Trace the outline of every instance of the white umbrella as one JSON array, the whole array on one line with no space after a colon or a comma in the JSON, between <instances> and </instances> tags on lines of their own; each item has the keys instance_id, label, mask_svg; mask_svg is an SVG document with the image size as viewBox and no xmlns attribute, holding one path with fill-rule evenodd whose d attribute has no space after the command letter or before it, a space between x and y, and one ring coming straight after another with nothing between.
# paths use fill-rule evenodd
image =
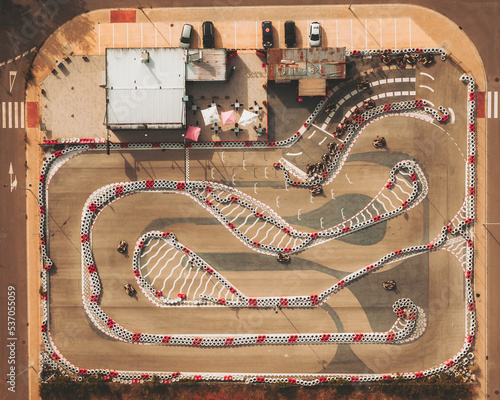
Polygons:
<instances>
[{"instance_id":1,"label":"white umbrella","mask_svg":"<svg viewBox=\"0 0 500 400\"><path fill-rule=\"evenodd\" d=\"M205 125L210 125L221 121L219 115L218 111L216 106L214 106L203 110L201 110Z\"/></svg>"},{"instance_id":2,"label":"white umbrella","mask_svg":"<svg viewBox=\"0 0 500 400\"><path fill-rule=\"evenodd\" d=\"M258 120L258 114L256 114L245 109L244 109L242 114L238 122L239 125L244 126L250 125Z\"/></svg>"}]
</instances>

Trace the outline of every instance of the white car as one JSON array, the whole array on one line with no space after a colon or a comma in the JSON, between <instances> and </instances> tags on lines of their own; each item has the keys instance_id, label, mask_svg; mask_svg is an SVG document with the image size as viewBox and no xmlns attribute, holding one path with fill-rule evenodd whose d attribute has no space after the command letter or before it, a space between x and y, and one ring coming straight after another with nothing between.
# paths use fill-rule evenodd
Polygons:
<instances>
[{"instance_id":1,"label":"white car","mask_svg":"<svg viewBox=\"0 0 500 400\"><path fill-rule=\"evenodd\" d=\"M319 23L317 22L311 22L310 26L309 35L309 43L311 47L319 47L321 43L321 28Z\"/></svg>"},{"instance_id":2,"label":"white car","mask_svg":"<svg viewBox=\"0 0 500 400\"><path fill-rule=\"evenodd\" d=\"M184 48L188 48L190 47L190 43L192 31L193 29L192 25L188 24L185 24L182 29L182 33L181 34L179 47Z\"/></svg>"}]
</instances>

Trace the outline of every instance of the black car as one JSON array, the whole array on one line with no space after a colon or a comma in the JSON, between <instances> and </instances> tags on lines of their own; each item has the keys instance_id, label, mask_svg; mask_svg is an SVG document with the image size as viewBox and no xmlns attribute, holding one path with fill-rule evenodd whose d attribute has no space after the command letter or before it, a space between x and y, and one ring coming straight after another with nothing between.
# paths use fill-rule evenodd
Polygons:
<instances>
[{"instance_id":1,"label":"black car","mask_svg":"<svg viewBox=\"0 0 500 400\"><path fill-rule=\"evenodd\" d=\"M203 47L206 48L214 48L215 46L214 30L214 26L212 22L210 21L205 21L202 26L203 42Z\"/></svg>"},{"instance_id":2,"label":"black car","mask_svg":"<svg viewBox=\"0 0 500 400\"><path fill-rule=\"evenodd\" d=\"M285 30L285 44L287 48L295 47L296 43L296 37L295 22L293 21L286 21L284 26Z\"/></svg>"},{"instance_id":3,"label":"black car","mask_svg":"<svg viewBox=\"0 0 500 400\"><path fill-rule=\"evenodd\" d=\"M272 23L272 22L268 21L264 21L263 23L262 21L262 38L263 46L266 50L266 48L271 48L273 45Z\"/></svg>"}]
</instances>

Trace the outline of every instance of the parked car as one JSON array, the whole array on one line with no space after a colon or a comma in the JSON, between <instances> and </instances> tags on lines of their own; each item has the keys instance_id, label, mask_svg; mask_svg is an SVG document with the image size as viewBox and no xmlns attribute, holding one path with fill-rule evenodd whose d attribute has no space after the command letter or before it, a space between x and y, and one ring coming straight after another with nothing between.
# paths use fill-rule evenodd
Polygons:
<instances>
[{"instance_id":1,"label":"parked car","mask_svg":"<svg viewBox=\"0 0 500 400\"><path fill-rule=\"evenodd\" d=\"M285 30L285 44L287 48L294 47L296 44L296 37L295 22L293 21L286 21L284 26Z\"/></svg>"},{"instance_id":2,"label":"parked car","mask_svg":"<svg viewBox=\"0 0 500 400\"><path fill-rule=\"evenodd\" d=\"M190 44L191 36L193 29L192 25L188 24L184 24L181 34L179 47L184 48L189 48Z\"/></svg>"},{"instance_id":3,"label":"parked car","mask_svg":"<svg viewBox=\"0 0 500 400\"><path fill-rule=\"evenodd\" d=\"M319 47L321 43L321 28L319 23L317 22L311 22L310 26L309 35L309 43L311 47Z\"/></svg>"},{"instance_id":4,"label":"parked car","mask_svg":"<svg viewBox=\"0 0 500 400\"><path fill-rule=\"evenodd\" d=\"M214 24L210 21L205 21L202 26L203 42L203 47L206 48L214 48L215 46L214 29Z\"/></svg>"},{"instance_id":5,"label":"parked car","mask_svg":"<svg viewBox=\"0 0 500 400\"><path fill-rule=\"evenodd\" d=\"M263 46L266 50L266 48L271 48L273 45L272 23L272 22L268 21L264 21L263 23L262 21L262 38Z\"/></svg>"}]
</instances>

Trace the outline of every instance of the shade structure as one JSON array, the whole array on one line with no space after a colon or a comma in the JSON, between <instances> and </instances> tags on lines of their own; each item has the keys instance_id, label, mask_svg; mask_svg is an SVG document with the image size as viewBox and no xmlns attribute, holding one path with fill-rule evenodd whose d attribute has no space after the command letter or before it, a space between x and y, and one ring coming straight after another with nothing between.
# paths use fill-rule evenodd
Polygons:
<instances>
[{"instance_id":1,"label":"shade structure","mask_svg":"<svg viewBox=\"0 0 500 400\"><path fill-rule=\"evenodd\" d=\"M236 116L234 110L230 110L221 113L222 124L224 125L228 125L233 124L236 122Z\"/></svg>"},{"instance_id":2,"label":"shade structure","mask_svg":"<svg viewBox=\"0 0 500 400\"><path fill-rule=\"evenodd\" d=\"M251 124L257 121L258 117L258 114L256 114L245 109L242 114L238 122L238 124L242 126L246 126Z\"/></svg>"},{"instance_id":3,"label":"shade structure","mask_svg":"<svg viewBox=\"0 0 500 400\"><path fill-rule=\"evenodd\" d=\"M220 122L220 119L218 111L216 106L214 106L203 110L201 110L205 125L210 125L215 123Z\"/></svg>"},{"instance_id":4,"label":"shade structure","mask_svg":"<svg viewBox=\"0 0 500 400\"><path fill-rule=\"evenodd\" d=\"M185 138L193 141L197 141L199 137L201 129L202 128L197 127L189 126L188 127Z\"/></svg>"}]
</instances>

